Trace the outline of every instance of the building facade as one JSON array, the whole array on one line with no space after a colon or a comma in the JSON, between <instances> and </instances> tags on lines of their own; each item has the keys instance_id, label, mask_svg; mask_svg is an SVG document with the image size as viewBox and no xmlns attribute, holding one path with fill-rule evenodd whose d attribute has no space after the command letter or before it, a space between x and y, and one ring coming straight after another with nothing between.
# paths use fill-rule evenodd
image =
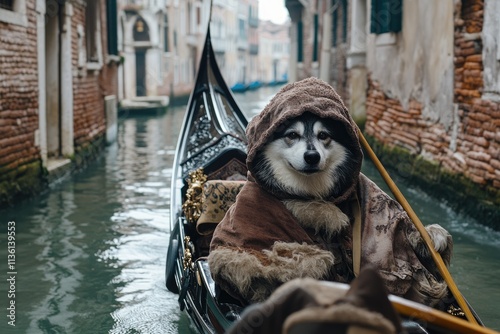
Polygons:
<instances>
[{"instance_id":1,"label":"building facade","mask_svg":"<svg viewBox=\"0 0 500 334\"><path fill-rule=\"evenodd\" d=\"M155 1L143 0L119 0L120 15L119 24L119 49L124 60L124 65L119 75L120 89L120 98L126 100L132 100L146 96L150 97L163 96L183 97L188 96L191 90L202 47L209 15L209 2L198 0L159 0Z\"/></svg>"},{"instance_id":2,"label":"building facade","mask_svg":"<svg viewBox=\"0 0 500 334\"><path fill-rule=\"evenodd\" d=\"M0 207L14 202L19 198L40 192L50 178L57 177L58 173L81 165L90 155L99 150L106 141L113 141L116 135L117 70L119 63L115 26L117 21L116 1L78 1L12 0L0 2L0 113L0 127L2 135L0 141Z\"/></svg>"},{"instance_id":3,"label":"building facade","mask_svg":"<svg viewBox=\"0 0 500 334\"><path fill-rule=\"evenodd\" d=\"M309 40L319 39L327 46L319 59L321 69L336 68L337 77L332 71L321 71L321 77L338 89L357 121L365 125L365 132L389 161L398 151L408 155L408 160L394 159L394 166L430 183L443 185L438 191L448 198L454 198L461 208L470 207L478 215L485 218L485 224L498 228L498 207L500 203L500 55L499 41L500 37L499 3L495 0L427 1L380 0L322 1L287 0L295 32L299 31L300 24L314 20L314 14L318 12L319 25L324 25L325 29L311 30L318 32L319 36L307 39L296 33L292 38L296 44L295 54L300 54L299 42L303 48L319 47ZM301 74L301 66L311 68L302 72L302 76L312 73L314 66L308 65L305 55L303 63L297 62L295 73ZM325 38L329 33L337 38L337 47L334 38ZM338 56L339 52L344 54L344 61ZM454 188L447 188L446 184L454 184Z\"/></svg>"},{"instance_id":4,"label":"building facade","mask_svg":"<svg viewBox=\"0 0 500 334\"><path fill-rule=\"evenodd\" d=\"M260 66L259 79L263 84L275 84L285 82L288 80L289 61L290 51L289 24L276 24L270 21L260 21L259 28L259 55L258 57Z\"/></svg>"}]
</instances>

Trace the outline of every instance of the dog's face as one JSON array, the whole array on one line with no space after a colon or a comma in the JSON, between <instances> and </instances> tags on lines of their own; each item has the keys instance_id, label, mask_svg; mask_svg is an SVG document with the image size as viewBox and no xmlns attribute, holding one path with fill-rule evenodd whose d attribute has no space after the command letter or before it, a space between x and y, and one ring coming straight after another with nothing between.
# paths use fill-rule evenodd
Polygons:
<instances>
[{"instance_id":1,"label":"dog's face","mask_svg":"<svg viewBox=\"0 0 500 334\"><path fill-rule=\"evenodd\" d=\"M277 188L281 191L294 196L322 198L334 195L336 191L340 191L346 175L349 169L347 165L350 159L350 153L342 141L346 141L348 137L343 126L330 120L326 121L311 114L304 114L281 127L276 133L272 141L267 144L257 156L256 173L260 180L264 181L266 185L272 188Z\"/></svg>"}]
</instances>

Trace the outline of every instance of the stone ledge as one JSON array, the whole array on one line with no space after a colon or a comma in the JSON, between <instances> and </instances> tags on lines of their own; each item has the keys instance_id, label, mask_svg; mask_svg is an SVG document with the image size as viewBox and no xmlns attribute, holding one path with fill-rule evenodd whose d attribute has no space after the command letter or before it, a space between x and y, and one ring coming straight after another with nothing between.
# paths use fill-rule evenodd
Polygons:
<instances>
[{"instance_id":1,"label":"stone ledge","mask_svg":"<svg viewBox=\"0 0 500 334\"><path fill-rule=\"evenodd\" d=\"M48 174L48 180L50 184L71 174L72 167L72 163L70 159L62 158L48 158L46 167Z\"/></svg>"}]
</instances>

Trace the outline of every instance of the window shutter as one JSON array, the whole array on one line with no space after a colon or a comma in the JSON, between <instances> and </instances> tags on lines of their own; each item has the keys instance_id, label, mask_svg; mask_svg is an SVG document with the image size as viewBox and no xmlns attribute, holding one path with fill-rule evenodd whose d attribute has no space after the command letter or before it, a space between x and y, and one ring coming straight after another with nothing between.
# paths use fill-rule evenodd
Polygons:
<instances>
[{"instance_id":1,"label":"window shutter","mask_svg":"<svg viewBox=\"0 0 500 334\"><path fill-rule=\"evenodd\" d=\"M303 62L303 23L302 21L298 21L297 24L297 29L298 41L297 39L298 44L297 53L298 51L297 59L298 63Z\"/></svg>"},{"instance_id":2,"label":"window shutter","mask_svg":"<svg viewBox=\"0 0 500 334\"><path fill-rule=\"evenodd\" d=\"M319 61L318 60L318 35L319 21L318 14L315 14L314 17L314 29L313 52L313 62Z\"/></svg>"},{"instance_id":3,"label":"window shutter","mask_svg":"<svg viewBox=\"0 0 500 334\"><path fill-rule=\"evenodd\" d=\"M381 34L389 32L397 32L401 31L402 25L402 18L403 0L371 0L371 12L370 33Z\"/></svg>"},{"instance_id":4,"label":"window shutter","mask_svg":"<svg viewBox=\"0 0 500 334\"><path fill-rule=\"evenodd\" d=\"M108 51L108 55L118 55L118 35L117 31L118 27L117 12L117 0L107 0L106 5L107 21L108 39L107 37Z\"/></svg>"}]
</instances>

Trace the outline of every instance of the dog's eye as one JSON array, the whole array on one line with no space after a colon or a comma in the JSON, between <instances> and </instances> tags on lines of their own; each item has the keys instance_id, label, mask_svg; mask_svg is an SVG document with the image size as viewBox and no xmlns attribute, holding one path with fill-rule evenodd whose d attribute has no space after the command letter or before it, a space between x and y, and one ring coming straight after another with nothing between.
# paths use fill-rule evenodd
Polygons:
<instances>
[{"instance_id":1,"label":"dog's eye","mask_svg":"<svg viewBox=\"0 0 500 334\"><path fill-rule=\"evenodd\" d=\"M330 136L328 132L322 131L318 133L318 139L321 140L325 140L329 138L330 138Z\"/></svg>"},{"instance_id":2,"label":"dog's eye","mask_svg":"<svg viewBox=\"0 0 500 334\"><path fill-rule=\"evenodd\" d=\"M289 139L294 140L299 138L300 136L297 132L293 131L288 133L287 132L286 137Z\"/></svg>"}]
</instances>

